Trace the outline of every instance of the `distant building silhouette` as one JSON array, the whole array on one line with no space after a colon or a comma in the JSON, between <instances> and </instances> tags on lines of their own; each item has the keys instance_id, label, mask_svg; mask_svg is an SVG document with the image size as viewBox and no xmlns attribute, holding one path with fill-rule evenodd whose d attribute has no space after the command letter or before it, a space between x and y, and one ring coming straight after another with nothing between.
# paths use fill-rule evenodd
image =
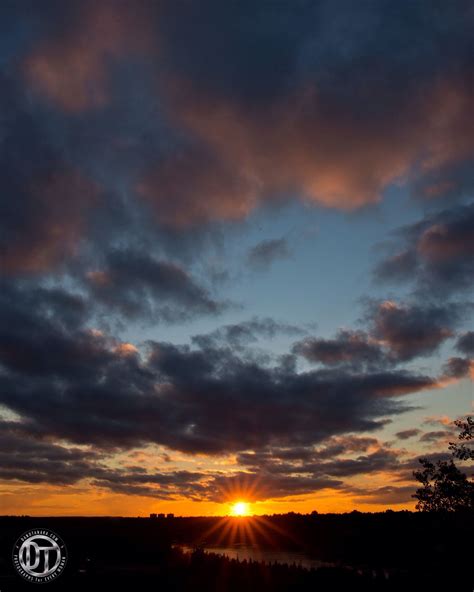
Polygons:
<instances>
[{"instance_id":1,"label":"distant building silhouette","mask_svg":"<svg viewBox=\"0 0 474 592\"><path fill-rule=\"evenodd\" d=\"M159 519L170 518L174 518L174 514L172 513L164 514L166 513L150 513L149 518L152 519Z\"/></svg>"}]
</instances>

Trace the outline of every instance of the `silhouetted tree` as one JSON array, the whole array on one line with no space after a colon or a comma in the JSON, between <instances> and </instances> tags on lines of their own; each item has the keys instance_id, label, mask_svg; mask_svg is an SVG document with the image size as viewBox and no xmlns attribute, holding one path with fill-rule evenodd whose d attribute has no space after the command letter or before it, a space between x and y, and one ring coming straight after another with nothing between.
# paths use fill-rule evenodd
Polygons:
<instances>
[{"instance_id":1,"label":"silhouetted tree","mask_svg":"<svg viewBox=\"0 0 474 592\"><path fill-rule=\"evenodd\" d=\"M434 464L425 458L419 460L424 470L414 471L414 476L422 485L413 496L418 500L416 506L417 510L426 511L447 511L474 510L474 482L468 480L467 476L461 472L452 459L448 461L438 461ZM450 443L449 447L455 457L463 460L474 459L474 452L470 446L463 443ZM459 440L468 441L473 440L474 428L474 422L470 416L465 421L459 420L454 423L460 428Z\"/></svg>"},{"instance_id":2,"label":"silhouetted tree","mask_svg":"<svg viewBox=\"0 0 474 592\"><path fill-rule=\"evenodd\" d=\"M456 426L461 429L458 439L464 441L460 443L454 443L450 442L449 448L455 457L461 460L474 460L474 421L471 417L467 417L466 421L460 420L455 421Z\"/></svg>"},{"instance_id":3,"label":"silhouetted tree","mask_svg":"<svg viewBox=\"0 0 474 592\"><path fill-rule=\"evenodd\" d=\"M474 509L474 484L467 479L466 475L459 470L452 460L446 461L439 461L435 464L424 458L419 460L423 467L423 470L414 472L414 476L422 485L413 496L418 499L416 509L423 511L453 511L469 509Z\"/></svg>"}]
</instances>

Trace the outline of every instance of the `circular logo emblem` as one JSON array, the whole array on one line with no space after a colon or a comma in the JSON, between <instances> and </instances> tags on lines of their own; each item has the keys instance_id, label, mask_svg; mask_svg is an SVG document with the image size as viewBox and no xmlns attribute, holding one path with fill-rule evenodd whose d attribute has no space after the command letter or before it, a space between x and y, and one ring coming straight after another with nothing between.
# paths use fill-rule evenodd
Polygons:
<instances>
[{"instance_id":1,"label":"circular logo emblem","mask_svg":"<svg viewBox=\"0 0 474 592\"><path fill-rule=\"evenodd\" d=\"M65 567L67 560L67 553L65 544L60 537L53 532L47 529L33 529L24 533L16 542L13 549L13 563L16 570L23 578L33 583L44 583L49 582L55 579L61 574Z\"/></svg>"}]
</instances>

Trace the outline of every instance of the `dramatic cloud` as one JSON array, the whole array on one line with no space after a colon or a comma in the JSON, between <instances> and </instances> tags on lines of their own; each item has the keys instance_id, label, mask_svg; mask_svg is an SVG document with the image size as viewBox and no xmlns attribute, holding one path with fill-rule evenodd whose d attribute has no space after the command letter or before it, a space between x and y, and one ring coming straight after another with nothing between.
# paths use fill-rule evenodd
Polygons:
<instances>
[{"instance_id":1,"label":"dramatic cloud","mask_svg":"<svg viewBox=\"0 0 474 592\"><path fill-rule=\"evenodd\" d=\"M319 362L329 366L348 365L356 368L362 366L373 367L382 365L385 360L385 354L379 343L364 332L358 331L340 330L334 339L311 338L307 338L294 346L295 353L301 355L311 362Z\"/></svg>"},{"instance_id":2,"label":"dramatic cloud","mask_svg":"<svg viewBox=\"0 0 474 592\"><path fill-rule=\"evenodd\" d=\"M378 472L395 468L398 461L398 454L394 451L385 449L381 449L371 454L360 456L354 459L338 459L325 463L318 468L318 464L314 468L317 470L327 471L329 474L341 477L346 477L361 474L369 474L373 472Z\"/></svg>"},{"instance_id":3,"label":"dramatic cloud","mask_svg":"<svg viewBox=\"0 0 474 592\"><path fill-rule=\"evenodd\" d=\"M1 446L0 461L0 479L34 484L41 483L56 485L74 485L83 480L90 480L94 486L111 490L120 493L150 496L163 499L175 498L179 496L192 496L204 491L204 487L200 482L204 479L210 480L211 475L186 471L173 471L148 473L143 467L110 468L107 464L108 455L88 449L67 447L63 445L53 444L30 436L21 423L11 422L0 422L0 442Z\"/></svg>"},{"instance_id":4,"label":"dramatic cloud","mask_svg":"<svg viewBox=\"0 0 474 592\"><path fill-rule=\"evenodd\" d=\"M321 456L318 450L312 450L312 459L292 459L290 463L286 457L281 458L276 451L269 454L259 455L251 455L241 458L248 465L253 466L254 471L264 468L271 474L278 474L297 475L301 474L326 475L336 477L349 477L360 474L374 473L395 468L398 463L398 452L387 449L380 448L369 454L360 455L355 458L336 458L341 454L346 454L351 451L347 449L338 451L335 449L331 451L331 461L323 452Z\"/></svg>"},{"instance_id":5,"label":"dramatic cloud","mask_svg":"<svg viewBox=\"0 0 474 592\"><path fill-rule=\"evenodd\" d=\"M390 301L385 301L371 307L368 317L373 325L372 330L373 336L389 349L391 355L400 360L408 360L418 356L428 355L434 352L445 340L454 335L452 328L460 321L463 307L454 305L448 306L413 305L407 306Z\"/></svg>"},{"instance_id":6,"label":"dramatic cloud","mask_svg":"<svg viewBox=\"0 0 474 592\"><path fill-rule=\"evenodd\" d=\"M0 181L1 185L0 204L2 215L0 219L0 248L3 272L11 274L20 273L45 272L52 266L64 262L75 254L89 218L91 209L99 203L101 190L98 184L86 177L78 167L70 164L43 131L43 125L28 111L28 103L17 83L1 72L0 77L3 91L0 100L2 118L0 148L2 156L0 168Z\"/></svg>"},{"instance_id":7,"label":"dramatic cloud","mask_svg":"<svg viewBox=\"0 0 474 592\"><path fill-rule=\"evenodd\" d=\"M183 320L199 314L217 314L225 308L224 304L213 300L207 290L197 284L181 266L165 261L159 261L146 254L130 250L117 250L106 255L104 267L87 272L87 284L96 302L100 302L110 310L118 309L125 317L132 318L144 315L151 318L156 317L169 321Z\"/></svg>"},{"instance_id":8,"label":"dramatic cloud","mask_svg":"<svg viewBox=\"0 0 474 592\"><path fill-rule=\"evenodd\" d=\"M474 274L474 203L466 205L461 205L427 216L424 220L401 229L398 233L401 244L393 247L398 251L380 263L376 270L376 278L388 281L415 281L419 291L435 296L446 296L471 287Z\"/></svg>"},{"instance_id":9,"label":"dramatic cloud","mask_svg":"<svg viewBox=\"0 0 474 592\"><path fill-rule=\"evenodd\" d=\"M205 500L223 502L234 499L237 494L250 501L254 501L327 489L339 489L344 484L340 478L356 475L363 472L375 473L398 465L396 452L382 450L354 459L340 459L329 462L317 462L318 454L313 452L313 462L304 462L294 454L290 465L286 453L280 450L277 455L257 455L259 462L249 463L242 457L243 465L253 465L250 469L224 474L219 471L190 471L184 470L150 471L141 466L116 466L112 456L86 448L69 447L44 441L27 432L23 424L15 422L1 422L0 479L31 483L48 483L54 485L74 485L86 480L93 486L119 493L165 499L189 498L199 501ZM333 456L356 449L366 448L365 440L377 443L375 439L353 438L354 447L348 439L341 450L332 452ZM110 467L110 459L115 466Z\"/></svg>"},{"instance_id":10,"label":"dramatic cloud","mask_svg":"<svg viewBox=\"0 0 474 592\"><path fill-rule=\"evenodd\" d=\"M0 360L4 367L1 377L1 402L24 419L25 425L34 432L65 439L72 442L105 446L128 446L152 442L188 452L218 453L259 448L278 441L282 445L304 445L319 442L332 435L377 429L387 416L401 412L407 408L398 398L404 395L437 386L435 379L402 371L392 372L383 371L362 373L323 370L297 373L291 365L272 366L253 358L251 352L241 355L229 348L202 344L197 348L150 341L148 355L144 359L133 346L121 343L83 325L86 318L81 300L64 293L45 290L39 293L11 289L4 291L3 313L12 323L2 323ZM37 304L34 308L28 305L33 300Z\"/></svg>"},{"instance_id":11,"label":"dramatic cloud","mask_svg":"<svg viewBox=\"0 0 474 592\"><path fill-rule=\"evenodd\" d=\"M446 6L440 13L420 4L399 9L371 4L356 12L349 1L335 8L327 1L304 7L240 5L221 7L213 2L205 3L197 16L194 7L143 2L138 9L132 2L111 3L69 2L66 10L43 9L46 16L32 14L40 24L35 46L26 48L21 64L22 77L35 93L67 112L74 114L107 108L113 100L111 91L124 63L144 63L156 82L158 98L167 106L168 117L179 130L173 151L156 159L136 184L137 193L154 206L161 223L182 228L212 220L240 219L257 205L293 193L303 200L350 210L379 200L384 189L394 181L414 178L414 189L427 198L439 197L472 182L464 173L471 162L474 135L470 116L474 93L468 73L471 12Z\"/></svg>"},{"instance_id":12,"label":"dramatic cloud","mask_svg":"<svg viewBox=\"0 0 474 592\"><path fill-rule=\"evenodd\" d=\"M169 3L100 2L70 2L59 6L54 2L6 11L5 19L11 26L24 21L27 34L20 36L14 49L17 59L9 65L27 114L40 128L46 148L51 141L66 162L73 160L89 171L99 169L102 180L117 191L113 178L125 179L136 208L154 208L157 224L183 231L215 220L241 220L262 202L271 204L289 197L348 210L380 200L384 189L394 181L414 179L414 186L425 196L440 196L463 183L463 171L472 159L473 133L470 114L474 94L469 76L471 12L446 6L439 14L423 5L395 10L373 4L355 12L349 1L336 9L328 1L302 7L244 5L221 7L211 1L200 7L199 19L192 6L176 7ZM82 207L91 205L76 197L67 202L78 209L61 225L78 224L66 234L75 244L87 229L80 224ZM61 198L45 205L45 219L55 210ZM426 236L424 251L432 252L434 237ZM47 104L63 113L60 117L45 108ZM27 147L32 139L23 130L22 136ZM48 263L56 258L44 255Z\"/></svg>"},{"instance_id":13,"label":"dramatic cloud","mask_svg":"<svg viewBox=\"0 0 474 592\"><path fill-rule=\"evenodd\" d=\"M409 395L445 386L473 373L474 333L455 334L471 307L447 298L469 294L474 272L474 204L466 200L474 186L474 86L471 73L473 11L467 3L433 8L430 2L333 3L171 2L45 0L1 6L0 112L0 251L3 275L0 285L0 406L16 420L1 422L0 479L70 486L86 478L92 486L130 495L222 501L237 487L248 491L248 499L264 499L331 488L347 493L345 479L385 471L406 477L414 461L373 436L397 415L411 409ZM254 315L263 313L256 306L242 323L227 317L218 329L205 323L235 306L217 292L216 269L227 265L225 245L253 212L263 216L287 202L350 211L378 203L396 185L424 201L425 218L396 231L390 250L374 271L377 282L408 283L410 295L368 301L363 330L341 329L333 337L311 336L296 325L304 322L290 301L284 303L292 324ZM291 254L286 238L260 240L262 236L290 236L277 226L242 243L248 269L263 270ZM170 450L215 457L231 453L237 464L232 470L183 470L166 456ZM436 353L455 338L460 357L450 357L437 377L402 365ZM118 463L116 456L147 445L158 445L167 470ZM405 500L409 490L402 486L352 490L362 503ZM300 340L285 353L261 349L262 342L282 335ZM143 346L140 324L162 322L161 332ZM196 322L187 337L164 324ZM416 429L397 431L399 441L422 434ZM419 438L436 446L439 427Z\"/></svg>"},{"instance_id":14,"label":"dramatic cloud","mask_svg":"<svg viewBox=\"0 0 474 592\"><path fill-rule=\"evenodd\" d=\"M332 367L346 367L354 370L363 368L370 369L382 368L434 353L444 341L454 336L454 329L465 315L469 306L457 304L434 305L413 303L407 304L388 300L380 302L369 302L363 320L369 328L369 332L344 329L339 331L333 339L308 337L294 345L293 351L310 361ZM455 371L453 365L449 372Z\"/></svg>"},{"instance_id":15,"label":"dramatic cloud","mask_svg":"<svg viewBox=\"0 0 474 592\"><path fill-rule=\"evenodd\" d=\"M223 162L219 156L212 154L206 146L199 145L198 147L184 148L176 155L171 155L153 166L152 172L148 173L136 186L137 195L156 212L156 220L163 225L184 230L192 226L201 225L214 220L239 220L245 218L258 202L254 183L237 175L232 164Z\"/></svg>"},{"instance_id":16,"label":"dramatic cloud","mask_svg":"<svg viewBox=\"0 0 474 592\"><path fill-rule=\"evenodd\" d=\"M90 477L94 472L94 466L103 456L96 452L62 446L29 438L24 432L21 425L14 422L0 422L0 479L24 481L32 483L46 482L56 484L68 484L75 483L85 475ZM100 469L96 469L99 474Z\"/></svg>"},{"instance_id":17,"label":"dramatic cloud","mask_svg":"<svg viewBox=\"0 0 474 592\"><path fill-rule=\"evenodd\" d=\"M19 228L9 227L5 234L5 244L3 248L6 270L13 272L37 272L46 271L51 266L64 261L74 253L81 236L87 209L97 197L97 187L72 170L53 174L45 178L36 180L35 185L25 188L33 210L26 213L30 216L28 228L28 221L23 220ZM4 220L8 225L12 220ZM29 233L29 241L24 240ZM17 215L18 210L12 214ZM18 234L12 234L16 230Z\"/></svg>"},{"instance_id":18,"label":"dramatic cloud","mask_svg":"<svg viewBox=\"0 0 474 592\"><path fill-rule=\"evenodd\" d=\"M238 462L244 466L252 468L254 471L263 466L274 472L309 472L311 464L321 461L325 461L344 454L351 454L376 450L380 447L378 440L372 437L344 436L336 436L328 439L323 445L313 446L296 446L285 448L276 446L263 448L257 451L241 453L237 455Z\"/></svg>"},{"instance_id":19,"label":"dramatic cloud","mask_svg":"<svg viewBox=\"0 0 474 592\"><path fill-rule=\"evenodd\" d=\"M141 54L152 49L149 43L150 31L142 7L128 2L115 3L108 0L97 3L87 0L83 2L68 2L66 7L59 8L57 18L63 20L62 24L63 30L41 40L33 52L26 57L22 65L24 76L36 91L66 111L75 113L90 109L103 107L110 101L111 65L121 59L128 59L135 54Z\"/></svg>"},{"instance_id":20,"label":"dramatic cloud","mask_svg":"<svg viewBox=\"0 0 474 592\"><path fill-rule=\"evenodd\" d=\"M225 76L210 83L210 89L199 79L199 88L193 84L193 75L198 67L199 53L185 60L180 53L182 71L187 73L186 82L178 82L174 98L177 117L187 129L219 156L220 170L225 168L224 163L233 163L232 187L239 183L245 187L247 209L269 196L293 192L310 201L343 208L352 208L377 201L387 184L407 175L421 160L421 176L428 180L427 194L433 193L430 174L464 158L469 160L472 146L469 106L472 102L472 89L463 75L446 69L433 76L431 58L419 55L418 72L425 70L422 83L417 87L413 83L409 59L402 47L395 49L393 62L385 55L383 75L374 57L381 54L378 47L371 60L359 29L351 26L353 7L339 7L336 14L325 2L314 10L314 30L306 26L298 45L286 47L285 66L263 89L256 80L257 72L250 72L238 58L230 55ZM255 28L249 31L240 19L236 29L255 37L255 43L286 41L290 44L295 41L278 28L285 20L272 13L263 39L257 36L263 32ZM392 43L416 32L406 30L403 14L393 14L391 19L381 20L377 10L364 14L368 33L372 19L385 23ZM230 70L246 79L246 92L230 92L228 76ZM215 38L224 53L229 52L232 35L226 40L211 37L204 42L200 53L208 57L209 45ZM327 31L335 28L348 50L343 52L328 35ZM466 125L463 144L455 146L453 141L464 121ZM173 175L191 172L176 161ZM236 217L240 214L227 196L223 199ZM198 170L197 187L203 187L202 171ZM324 70L319 69L321 52L325 53ZM329 47L320 47L318 37L329 43ZM407 63L405 76L400 63L404 59ZM156 186L161 177L156 175L152 181ZM208 171L208 184L215 177ZM378 35L376 43L385 43ZM420 87L426 88L426 94L420 93ZM255 17L264 19L263 11ZM302 15L292 14L295 21ZM440 23L432 23L437 31Z\"/></svg>"}]
</instances>

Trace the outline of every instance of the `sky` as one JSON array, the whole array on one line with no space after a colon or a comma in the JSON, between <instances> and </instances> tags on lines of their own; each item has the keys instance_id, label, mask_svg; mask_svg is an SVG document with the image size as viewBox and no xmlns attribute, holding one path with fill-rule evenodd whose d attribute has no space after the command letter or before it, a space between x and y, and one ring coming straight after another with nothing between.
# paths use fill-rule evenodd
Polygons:
<instances>
[{"instance_id":1,"label":"sky","mask_svg":"<svg viewBox=\"0 0 474 592\"><path fill-rule=\"evenodd\" d=\"M418 458L443 459L457 432L454 421L472 413L474 362L474 199L474 77L474 10L471 2L395 1L190 2L109 0L5 0L0 6L0 284L0 505L2 514L59 515L147 515L152 511L186 515L223 515L239 500L248 503L251 513L371 511L412 508Z\"/></svg>"}]
</instances>

